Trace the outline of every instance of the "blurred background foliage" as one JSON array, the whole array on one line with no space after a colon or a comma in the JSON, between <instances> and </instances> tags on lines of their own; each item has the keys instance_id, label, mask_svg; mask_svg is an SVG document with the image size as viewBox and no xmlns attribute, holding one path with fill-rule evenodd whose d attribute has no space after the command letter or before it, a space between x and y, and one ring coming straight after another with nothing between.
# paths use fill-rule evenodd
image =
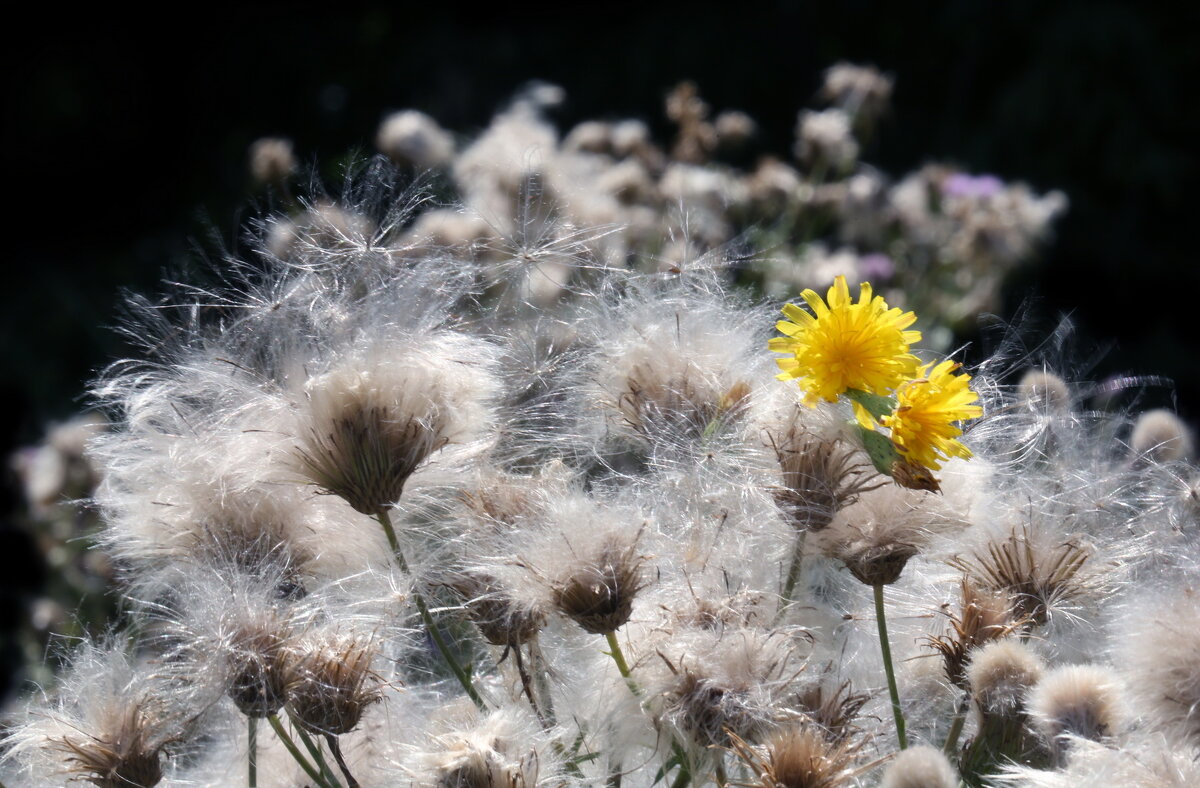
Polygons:
<instances>
[{"instance_id":1,"label":"blurred background foliage","mask_svg":"<svg viewBox=\"0 0 1200 788\"><path fill-rule=\"evenodd\" d=\"M1147 405L1170 405L1193 423L1200 408L1200 372L1193 354L1200 275L1194 259L1198 132L1196 8L1183 13L1152 4L1081 2L759 3L661 6L642 3L554 4L451 9L449 4L338 6L172 9L173 22L154 14L26 8L32 19L11 28L6 57L5 172L9 186L1 380L4 454L39 439L47 423L78 412L86 380L124 350L114 331L122 288L151 293L163 277L180 277L201 247L237 246L240 222L252 211L254 194L246 169L246 147L263 134L291 137L301 158L331 178L355 151L368 155L379 121L388 111L415 107L459 134L477 133L520 84L537 77L564 86L568 100L553 119L564 132L583 119L639 117L664 141L672 134L661 105L672 85L692 78L713 107L743 109L758 121L761 150L790 151L797 110L812 101L824 68L840 60L873 64L897 77L892 111L867 159L897 174L935 159L1068 193L1071 206L1041 260L1009 280L1003 318L1029 304L1043 331L1069 311L1080 331L1078 364L1098 355L1089 377L1150 373L1176 381L1149 391ZM11 632L23 598L42 586L46 573L30 540L13 524L19 497L10 472L2 493L3 633Z\"/></svg>"}]
</instances>

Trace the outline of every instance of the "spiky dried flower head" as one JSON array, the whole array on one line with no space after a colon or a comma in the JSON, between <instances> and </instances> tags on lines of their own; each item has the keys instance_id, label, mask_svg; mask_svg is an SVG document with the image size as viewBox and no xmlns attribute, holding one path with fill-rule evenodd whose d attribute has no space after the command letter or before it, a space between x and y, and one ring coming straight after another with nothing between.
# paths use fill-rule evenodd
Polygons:
<instances>
[{"instance_id":1,"label":"spiky dried flower head","mask_svg":"<svg viewBox=\"0 0 1200 788\"><path fill-rule=\"evenodd\" d=\"M819 399L832 402L850 388L884 396L916 373L919 361L909 352L910 346L922 339L919 331L905 330L916 321L916 314L889 307L882 297L874 296L869 283L861 283L859 303L852 303L845 277L839 275L827 293L828 304L813 290L806 290L801 294L813 313L789 303L782 311L789 320L777 322L777 328L786 336L770 339L769 350L788 355L775 361L782 371L777 377L782 380L796 380L805 394L805 403L813 407Z\"/></svg>"},{"instance_id":2,"label":"spiky dried flower head","mask_svg":"<svg viewBox=\"0 0 1200 788\"><path fill-rule=\"evenodd\" d=\"M437 737L437 748L424 756L432 773L432 784L439 788L534 788L539 784L540 762L538 749L533 738L510 712L503 710L493 713L470 728Z\"/></svg>"},{"instance_id":3,"label":"spiky dried flower head","mask_svg":"<svg viewBox=\"0 0 1200 788\"><path fill-rule=\"evenodd\" d=\"M907 564L935 534L957 527L961 522L936 495L889 485L861 495L857 502L839 511L829 526L809 536L813 549L829 557L842 561L855 578L866 585L888 585L896 582Z\"/></svg>"},{"instance_id":4,"label":"spiky dried flower head","mask_svg":"<svg viewBox=\"0 0 1200 788\"><path fill-rule=\"evenodd\" d=\"M882 418L881 423L890 429L892 441L907 460L936 471L945 460L954 457L969 459L973 453L957 439L964 433L957 423L983 415L983 409L974 403L979 399L978 394L969 388L970 374L955 374L962 365L946 359L935 366L931 363L922 367L917 378L904 383L896 389L897 408L893 414Z\"/></svg>"},{"instance_id":5,"label":"spiky dried flower head","mask_svg":"<svg viewBox=\"0 0 1200 788\"><path fill-rule=\"evenodd\" d=\"M1004 537L994 537L983 547L966 556L955 557L948 563L964 572L973 583L986 590L1008 594L1013 602L1013 619L1039 626L1046 624L1054 612L1076 601L1096 588L1098 579L1093 571L1094 548L1079 535L1064 539L1057 539L1025 523L1012 527Z\"/></svg>"},{"instance_id":6,"label":"spiky dried flower head","mask_svg":"<svg viewBox=\"0 0 1200 788\"><path fill-rule=\"evenodd\" d=\"M730 749L745 765L752 775L752 781L733 783L751 788L839 788L853 784L856 776L874 765L855 766L862 743L853 740L831 741L816 727L804 724L787 728L773 735L764 746L755 747L731 733L732 745Z\"/></svg>"},{"instance_id":7,"label":"spiky dried flower head","mask_svg":"<svg viewBox=\"0 0 1200 788\"><path fill-rule=\"evenodd\" d=\"M836 685L825 679L809 685L795 697L795 706L807 717L810 722L824 732L829 739L836 741L844 740L860 732L856 721L862 709L870 699L870 693L853 691L850 680L845 680Z\"/></svg>"},{"instance_id":8,"label":"spiky dried flower head","mask_svg":"<svg viewBox=\"0 0 1200 788\"><path fill-rule=\"evenodd\" d=\"M1018 384L1018 395L1021 402L1036 410L1057 411L1069 410L1072 402L1072 394L1067 384L1060 376L1048 370L1035 368L1027 371Z\"/></svg>"},{"instance_id":9,"label":"spiky dried flower head","mask_svg":"<svg viewBox=\"0 0 1200 788\"><path fill-rule=\"evenodd\" d=\"M418 338L388 357L380 347L363 359L349 359L325 373L310 378L306 384L298 453L302 472L324 492L337 495L362 514L375 515L392 507L400 498L408 478L430 455L452 442L465 440L481 428L488 402L495 388L489 353L479 340L447 332Z\"/></svg>"},{"instance_id":10,"label":"spiky dried flower head","mask_svg":"<svg viewBox=\"0 0 1200 788\"><path fill-rule=\"evenodd\" d=\"M589 633L606 634L614 632L626 623L631 616L634 599L647 583L643 570L643 557L636 552L639 532L631 538L616 532L603 537L586 552L575 556L568 563L568 567L551 584L553 602L559 611L573 620Z\"/></svg>"},{"instance_id":11,"label":"spiky dried flower head","mask_svg":"<svg viewBox=\"0 0 1200 788\"><path fill-rule=\"evenodd\" d=\"M228 647L228 662L229 680L227 693L241 712L249 717L265 718L278 712L285 702L289 684L293 681L294 655L288 647L291 634L281 617L267 613L258 620L244 621L230 633Z\"/></svg>"},{"instance_id":12,"label":"spiky dried flower head","mask_svg":"<svg viewBox=\"0 0 1200 788\"><path fill-rule=\"evenodd\" d=\"M909 748L899 753L886 769L879 788L957 788L959 781L958 774L948 759L941 751L926 745L922 745Z\"/></svg>"},{"instance_id":13,"label":"spiky dried flower head","mask_svg":"<svg viewBox=\"0 0 1200 788\"><path fill-rule=\"evenodd\" d=\"M682 632L675 641L660 648L658 654L669 673L664 684L655 693L662 705L661 716L683 734L682 740L691 742L700 748L729 747L731 733L744 740L757 741L766 732L789 716L782 705L793 682L806 666L797 657L795 646L788 637L751 628L731 629L719 631Z\"/></svg>"},{"instance_id":14,"label":"spiky dried flower head","mask_svg":"<svg viewBox=\"0 0 1200 788\"><path fill-rule=\"evenodd\" d=\"M782 475L782 485L774 491L775 500L798 530L816 531L825 528L839 510L852 503L863 493L879 488L887 481L876 473L855 448L833 436L822 436L811 432L793 420L777 433L769 432L768 437L777 457Z\"/></svg>"},{"instance_id":15,"label":"spiky dried flower head","mask_svg":"<svg viewBox=\"0 0 1200 788\"><path fill-rule=\"evenodd\" d=\"M23 784L50 785L54 776L68 783L83 782L104 788L153 787L164 778L165 758L189 736L194 722L203 712L204 698L192 695L192 687L166 681L143 665L135 664L124 648L84 643L71 656L69 666L51 695L30 703L24 719L8 727L5 733L0 763L15 762L32 781Z\"/></svg>"},{"instance_id":16,"label":"spiky dried flower head","mask_svg":"<svg viewBox=\"0 0 1200 788\"><path fill-rule=\"evenodd\" d=\"M1130 439L1130 447L1136 456L1144 457L1154 462L1170 462L1190 457L1193 452L1193 443L1190 429L1177 415L1167 409L1154 409L1141 414L1136 421Z\"/></svg>"},{"instance_id":17,"label":"spiky dried flower head","mask_svg":"<svg viewBox=\"0 0 1200 788\"><path fill-rule=\"evenodd\" d=\"M152 725L145 707L137 703L119 709L113 709L102 732L63 737L49 742L48 746L63 752L69 765L68 773L101 788L152 788L163 779L162 746L153 743Z\"/></svg>"},{"instance_id":18,"label":"spiky dried flower head","mask_svg":"<svg viewBox=\"0 0 1200 788\"><path fill-rule=\"evenodd\" d=\"M965 674L975 706L984 717L999 717L1010 718L1023 713L1026 694L1039 682L1045 669L1045 662L1026 645L1017 639L1007 638L986 644L973 652Z\"/></svg>"},{"instance_id":19,"label":"spiky dried flower head","mask_svg":"<svg viewBox=\"0 0 1200 788\"><path fill-rule=\"evenodd\" d=\"M1065 737L1069 735L1098 741L1108 739L1116 734L1124 720L1124 706L1117 677L1112 669L1097 665L1069 665L1054 669L1044 675L1027 697L1029 711L1038 729L1046 739L1060 747Z\"/></svg>"},{"instance_id":20,"label":"spiky dried flower head","mask_svg":"<svg viewBox=\"0 0 1200 788\"><path fill-rule=\"evenodd\" d=\"M977 650L1006 636L1019 627L1020 622L1012 621L1012 605L1007 592L981 591L965 578L961 582L961 602L959 613L949 613L949 629L945 634L926 637L927 644L942 656L945 674L952 684L965 689L967 685L965 672L967 664Z\"/></svg>"},{"instance_id":21,"label":"spiky dried flower head","mask_svg":"<svg viewBox=\"0 0 1200 788\"><path fill-rule=\"evenodd\" d=\"M1140 712L1152 726L1188 739L1195 745L1200 745L1200 588L1188 586L1134 606L1120 624L1115 639L1115 662L1125 673L1130 694Z\"/></svg>"},{"instance_id":22,"label":"spiky dried flower head","mask_svg":"<svg viewBox=\"0 0 1200 788\"><path fill-rule=\"evenodd\" d=\"M462 598L469 617L489 643L496 646L517 647L533 638L547 624L547 612L539 606L519 603L497 577L481 570L463 572L450 581L450 586Z\"/></svg>"},{"instance_id":23,"label":"spiky dried flower head","mask_svg":"<svg viewBox=\"0 0 1200 788\"><path fill-rule=\"evenodd\" d=\"M297 167L292 140L268 137L256 140L250 147L249 156L250 171L255 180L264 184L280 184L293 174Z\"/></svg>"},{"instance_id":24,"label":"spiky dried flower head","mask_svg":"<svg viewBox=\"0 0 1200 788\"><path fill-rule=\"evenodd\" d=\"M287 689L288 705L298 723L315 733L337 736L350 732L358 726L366 709L382 697L381 682L372 665L379 652L379 644L372 635L331 633L315 637L302 645L295 657L292 679Z\"/></svg>"}]
</instances>

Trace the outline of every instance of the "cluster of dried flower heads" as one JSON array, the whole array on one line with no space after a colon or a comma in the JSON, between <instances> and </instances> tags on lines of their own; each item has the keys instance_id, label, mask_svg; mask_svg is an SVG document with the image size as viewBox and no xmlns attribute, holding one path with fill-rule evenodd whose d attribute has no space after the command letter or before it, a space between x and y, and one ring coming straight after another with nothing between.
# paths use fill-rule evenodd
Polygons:
<instances>
[{"instance_id":1,"label":"cluster of dried flower heads","mask_svg":"<svg viewBox=\"0 0 1200 788\"><path fill-rule=\"evenodd\" d=\"M5 785L521 788L552 786L789 788L1120 785L1187 786L1200 782L1200 486L1189 429L1171 413L1092 409L1065 356L1010 347L965 375L953 360L913 352L925 320L950 325L964 315L939 309L1026 255L1062 202L985 178L928 169L891 188L856 159L886 107L892 82L870 68L831 68L823 94L833 107L801 116L797 152L804 171L770 160L748 175L711 162L754 131L745 114L710 115L694 87L682 86L667 101L680 135L666 154L637 122L581 124L560 142L540 111L561 96L544 84L525 93L465 150L426 116L409 110L386 119L377 141L394 164L375 161L336 197L285 195L289 208L254 225L254 255L222 262L213 281L134 303L130 332L147 354L112 366L93 387L112 429L92 435L87 454L102 478L93 496L103 520L97 547L116 567L124 609L119 629L76 645L60 678L8 716L0 767ZM724 245L747 216L787 217L785 235L818 212L836 213L846 241L888 243L889 302L873 293L865 254L850 271L738 258ZM777 305L733 284L748 272L764 277L767 297L796 279L831 290L784 309L783 336L770 341ZM409 167L452 175L463 201L435 207L403 185ZM262 143L253 150L255 175L283 187L294 169L289 146ZM918 304L905 297L916 277L929 278ZM864 282L854 303L847 280Z\"/></svg>"}]
</instances>

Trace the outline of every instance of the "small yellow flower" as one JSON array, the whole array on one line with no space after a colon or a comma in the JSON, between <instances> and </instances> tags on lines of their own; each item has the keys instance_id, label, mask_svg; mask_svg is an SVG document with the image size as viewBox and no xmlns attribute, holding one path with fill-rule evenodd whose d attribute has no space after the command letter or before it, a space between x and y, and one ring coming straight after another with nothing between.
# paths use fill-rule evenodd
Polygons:
<instances>
[{"instance_id":1,"label":"small yellow flower","mask_svg":"<svg viewBox=\"0 0 1200 788\"><path fill-rule=\"evenodd\" d=\"M891 429L891 439L905 458L929 469L938 470L942 461L951 457L970 458L973 453L956 438L964 433L954 423L982 416L982 408L975 404L979 395L969 388L970 374L955 374L961 365L949 359L934 366L932 362L921 368L921 377L903 384L896 391L898 406L894 415L882 417L882 424Z\"/></svg>"},{"instance_id":2,"label":"small yellow flower","mask_svg":"<svg viewBox=\"0 0 1200 788\"><path fill-rule=\"evenodd\" d=\"M909 351L910 345L921 340L921 332L904 330L916 321L916 314L889 307L883 297L873 296L870 283L861 283L859 303L852 303L845 277L840 275L827 293L828 305L810 288L801 294L814 314L788 303L782 311L789 321L779 321L776 328L786 336L771 339L769 349L790 355L776 360L782 371L777 377L782 380L797 380L805 395L805 404L814 407L818 400L833 401L850 388L883 395L915 375L919 362Z\"/></svg>"}]
</instances>

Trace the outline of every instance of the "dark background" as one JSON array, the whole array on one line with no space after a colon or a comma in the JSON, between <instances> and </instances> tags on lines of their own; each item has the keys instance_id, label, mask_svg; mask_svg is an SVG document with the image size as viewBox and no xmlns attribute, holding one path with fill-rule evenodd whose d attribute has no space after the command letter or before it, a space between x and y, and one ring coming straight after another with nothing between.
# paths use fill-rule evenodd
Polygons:
<instances>
[{"instance_id":1,"label":"dark background","mask_svg":"<svg viewBox=\"0 0 1200 788\"><path fill-rule=\"evenodd\" d=\"M7 27L4 144L6 280L0 312L0 450L36 440L47 420L67 417L80 407L85 381L123 350L112 330L122 287L153 292L162 276L183 266L197 242L212 236L231 244L252 196L245 171L246 146L264 133L290 136L305 162L333 163L353 148L369 153L378 121L387 110L418 107L457 132L476 132L523 81L539 77L566 87L569 101L556 118L564 132L581 118L642 116L666 139L661 98L679 79L694 78L714 109L742 108L759 121L763 149L788 152L798 108L812 102L824 68L840 60L875 64L898 78L892 113L868 159L896 175L936 158L1069 194L1071 207L1039 266L1024 273L1010 286L1006 318L1025 302L1047 327L1069 311L1080 329L1076 363L1108 347L1098 365L1080 372L1096 379L1119 373L1162 375L1176 386L1152 386L1147 403L1174 406L1192 422L1200 411L1200 375L1193 355L1200 296L1196 259L1197 11L1167 13L1165 5L1070 2L870 3L866 2L689 4L665 10L618 2L469 11L411 10L398 3L334 13L281 5L229 11L208 8L167 24L149 16L59 11L49 4ZM39 568L10 522L15 492L7 476L0 508L0 567L8 590L37 588ZM12 591L1 598L6 630L19 609Z\"/></svg>"}]
</instances>

